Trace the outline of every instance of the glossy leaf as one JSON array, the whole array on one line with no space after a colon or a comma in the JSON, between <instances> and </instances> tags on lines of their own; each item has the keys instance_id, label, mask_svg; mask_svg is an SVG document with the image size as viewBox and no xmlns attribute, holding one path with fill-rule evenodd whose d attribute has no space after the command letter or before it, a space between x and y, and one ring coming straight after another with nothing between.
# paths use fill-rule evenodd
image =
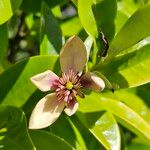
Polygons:
<instances>
[{"instance_id":1,"label":"glossy leaf","mask_svg":"<svg viewBox=\"0 0 150 150\"><path fill-rule=\"evenodd\" d=\"M98 30L103 32L108 41L111 41L115 33L115 26L114 21L116 16L117 8L117 4L116 0L104 0L98 1L96 0L94 4L93 2L92 8L95 18Z\"/></svg>"},{"instance_id":2,"label":"glossy leaf","mask_svg":"<svg viewBox=\"0 0 150 150\"><path fill-rule=\"evenodd\" d=\"M5 57L8 45L8 39L7 26L8 25L4 24L0 26L0 61Z\"/></svg>"},{"instance_id":3,"label":"glossy leaf","mask_svg":"<svg viewBox=\"0 0 150 150\"><path fill-rule=\"evenodd\" d=\"M115 120L115 119L111 113L104 113L105 108L101 104L100 97L98 94L94 93L91 94L87 96L87 94L85 98L85 99L80 101L79 113L78 111L77 114L77 115L80 120L89 130L102 145L107 149L114 149L119 150L120 146L120 135L118 126Z\"/></svg>"},{"instance_id":4,"label":"glossy leaf","mask_svg":"<svg viewBox=\"0 0 150 150\"><path fill-rule=\"evenodd\" d=\"M61 32L58 21L57 20L46 3L44 2L42 3L41 14L42 14L41 17L41 22L40 39L40 53L41 55L56 54L58 53L62 46L62 37Z\"/></svg>"},{"instance_id":5,"label":"glossy leaf","mask_svg":"<svg viewBox=\"0 0 150 150\"><path fill-rule=\"evenodd\" d=\"M107 113L96 112L86 113L83 114L79 112L77 115L81 121L90 131L97 139L106 149L119 150L120 148L120 135L118 126L116 121L112 114L107 112Z\"/></svg>"},{"instance_id":6,"label":"glossy leaf","mask_svg":"<svg viewBox=\"0 0 150 150\"><path fill-rule=\"evenodd\" d=\"M8 69L0 75L0 97L1 103L6 104L18 106L20 107L21 106L31 97L33 102L33 99L37 98L37 96L32 97L32 95L36 90L35 86L31 83L30 78L32 76L45 71L49 69L54 71L55 72L59 72L59 69L55 65L59 66L59 63L56 63L58 57L56 56L39 56L35 57L31 57L30 59L27 59L14 65Z\"/></svg>"},{"instance_id":7,"label":"glossy leaf","mask_svg":"<svg viewBox=\"0 0 150 150\"><path fill-rule=\"evenodd\" d=\"M9 18L13 15L13 11L14 13L15 11L20 5L22 1L23 0L1 0L0 3L0 25L7 21L9 19L11 19Z\"/></svg>"},{"instance_id":8,"label":"glossy leaf","mask_svg":"<svg viewBox=\"0 0 150 150\"><path fill-rule=\"evenodd\" d=\"M114 100L120 101L124 103L130 107L130 108L136 112L147 121L150 122L150 110L147 105L146 105L142 99L135 94L132 93L128 90L120 90L116 91L114 93L110 92L109 92L101 94L106 97L116 99Z\"/></svg>"},{"instance_id":9,"label":"glossy leaf","mask_svg":"<svg viewBox=\"0 0 150 150\"><path fill-rule=\"evenodd\" d=\"M81 23L88 34L94 37L97 37L98 35L96 23L92 10L92 6L93 0L87 0L89 1L85 0L78 0L78 13Z\"/></svg>"},{"instance_id":10,"label":"glossy leaf","mask_svg":"<svg viewBox=\"0 0 150 150\"><path fill-rule=\"evenodd\" d=\"M52 149L67 150L73 150L74 148L70 145L63 139L53 134L51 134L45 131L40 131L36 130L38 131L31 130L30 133L30 135L35 145L36 149L37 150L48 150Z\"/></svg>"},{"instance_id":11,"label":"glossy leaf","mask_svg":"<svg viewBox=\"0 0 150 150\"><path fill-rule=\"evenodd\" d=\"M2 136L0 136L0 147L5 149L22 150L26 147L26 149L31 150L35 150L35 148L31 140L27 130L26 121L24 113L19 109L15 107L11 106L0 106L0 131ZM2 131L3 129L3 133Z\"/></svg>"},{"instance_id":12,"label":"glossy leaf","mask_svg":"<svg viewBox=\"0 0 150 150\"><path fill-rule=\"evenodd\" d=\"M107 110L111 112L116 116L117 116L117 120L124 126L139 136L146 139L150 140L150 126L143 118L130 108L128 106L121 102L111 99L109 99L105 97L106 98L102 97L104 98L101 98L101 101L103 105L106 109Z\"/></svg>"},{"instance_id":13,"label":"glossy leaf","mask_svg":"<svg viewBox=\"0 0 150 150\"><path fill-rule=\"evenodd\" d=\"M109 49L108 54L108 58L106 59L109 59L116 55L120 52L132 46L145 38L150 35L150 22L147 20L150 20L150 15L149 17L150 9L150 5L147 5L143 7L135 12L127 21L123 27L120 31L116 36L112 42Z\"/></svg>"},{"instance_id":14,"label":"glossy leaf","mask_svg":"<svg viewBox=\"0 0 150 150\"><path fill-rule=\"evenodd\" d=\"M132 53L127 54L123 56L121 56L117 58L102 69L103 72L109 80L110 81L115 85L114 88L121 88L130 87L134 87L150 82L150 66L149 68L150 60L150 45L146 45L139 50Z\"/></svg>"},{"instance_id":15,"label":"glossy leaf","mask_svg":"<svg viewBox=\"0 0 150 150\"><path fill-rule=\"evenodd\" d=\"M79 112L85 113L89 114L86 116L92 120L89 122L92 122L97 116L97 120L102 114L102 112L106 111L110 112L116 116L118 121L127 128L136 134L143 138L148 139L150 140L150 125L137 113L129 107L123 103L119 101L117 101L113 98L106 97L106 96L91 92L90 95L86 95L85 99L81 101L80 102ZM83 119L81 120L86 123L87 119L84 119L84 114L83 117L79 120ZM92 115L92 111L93 112L95 112L95 114L93 113L93 117ZM91 113L91 117L90 115ZM91 119L92 118L94 119Z\"/></svg>"}]
</instances>

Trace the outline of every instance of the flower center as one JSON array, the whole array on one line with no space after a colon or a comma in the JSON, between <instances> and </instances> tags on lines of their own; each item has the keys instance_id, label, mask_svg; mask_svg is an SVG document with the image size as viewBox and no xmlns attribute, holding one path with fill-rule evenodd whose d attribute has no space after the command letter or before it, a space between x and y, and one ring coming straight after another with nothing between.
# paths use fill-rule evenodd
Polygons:
<instances>
[{"instance_id":1,"label":"flower center","mask_svg":"<svg viewBox=\"0 0 150 150\"><path fill-rule=\"evenodd\" d=\"M73 87L72 81L71 83L70 81L66 83L66 88L67 90L71 90Z\"/></svg>"},{"instance_id":2,"label":"flower center","mask_svg":"<svg viewBox=\"0 0 150 150\"><path fill-rule=\"evenodd\" d=\"M64 101L68 103L73 100L75 100L77 95L83 98L84 96L81 90L81 86L82 88L80 81L80 76L72 70L68 70L70 71L68 73L64 73L63 72L62 77L59 78L59 83L57 88L56 91L57 96L59 101Z\"/></svg>"}]
</instances>

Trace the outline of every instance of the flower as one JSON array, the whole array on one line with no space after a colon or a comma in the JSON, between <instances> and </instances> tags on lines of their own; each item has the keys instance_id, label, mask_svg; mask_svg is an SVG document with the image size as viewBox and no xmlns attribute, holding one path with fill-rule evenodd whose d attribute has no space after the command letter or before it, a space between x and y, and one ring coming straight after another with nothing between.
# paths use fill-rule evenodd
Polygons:
<instances>
[{"instance_id":1,"label":"flower","mask_svg":"<svg viewBox=\"0 0 150 150\"><path fill-rule=\"evenodd\" d=\"M76 99L77 95L84 99L84 95L81 90L83 88L87 88L91 90L98 91L99 91L103 90L105 86L104 81L93 73L92 72L88 72L84 74L83 75L82 71L87 61L87 52L84 44L79 37L75 36L74 36L70 38L69 39L63 47L60 53L60 64L62 72L62 76L58 77L56 74L49 70L39 74L32 77L31 78L32 83L38 88L42 91L45 92L50 90L54 92L47 95L38 102L33 111L30 118L29 124L29 128L32 129L38 129L46 127L50 125L55 122L62 112L64 110L67 115L70 116L74 114L77 111L78 107L78 103Z\"/></svg>"}]
</instances>

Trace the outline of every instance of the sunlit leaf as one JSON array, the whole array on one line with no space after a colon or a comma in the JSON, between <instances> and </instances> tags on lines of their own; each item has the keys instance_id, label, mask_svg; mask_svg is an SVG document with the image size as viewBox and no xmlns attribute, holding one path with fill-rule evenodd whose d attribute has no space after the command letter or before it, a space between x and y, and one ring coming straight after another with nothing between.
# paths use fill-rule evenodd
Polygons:
<instances>
[{"instance_id":1,"label":"sunlit leaf","mask_svg":"<svg viewBox=\"0 0 150 150\"><path fill-rule=\"evenodd\" d=\"M31 84L30 77L32 77L32 76L45 71L49 69L52 70L54 70L54 72L59 72L59 69L55 65L59 66L58 62L56 65L57 59L59 57L55 56L38 56L36 57L31 57L31 58L18 63L14 65L8 69L0 75L0 99L1 103L6 104L8 104L17 106L21 106L33 95L36 90L36 89L32 83ZM35 95L33 98L32 96L32 102L34 98L38 99L37 98Z\"/></svg>"},{"instance_id":2,"label":"sunlit leaf","mask_svg":"<svg viewBox=\"0 0 150 150\"><path fill-rule=\"evenodd\" d=\"M22 1L23 0L1 0L0 3L0 24L3 24L5 22L9 19L10 19L10 18L18 7L19 7Z\"/></svg>"},{"instance_id":3,"label":"sunlit leaf","mask_svg":"<svg viewBox=\"0 0 150 150\"><path fill-rule=\"evenodd\" d=\"M115 86L115 88L116 88L135 87L146 83L150 82L150 66L149 68L150 60L150 45L146 45L137 51L135 51L132 53L127 54L119 57L117 58L102 69L101 69L106 76Z\"/></svg>"},{"instance_id":4,"label":"sunlit leaf","mask_svg":"<svg viewBox=\"0 0 150 150\"><path fill-rule=\"evenodd\" d=\"M77 34L82 30L82 26L78 17L74 17L72 18L71 18L61 23L61 27L63 35L66 36L71 36Z\"/></svg>"},{"instance_id":5,"label":"sunlit leaf","mask_svg":"<svg viewBox=\"0 0 150 150\"><path fill-rule=\"evenodd\" d=\"M89 1L85 0L78 0L78 13L81 23L88 34L94 37L97 37L98 35L96 23L92 10L92 6L93 0L87 0Z\"/></svg>"},{"instance_id":6,"label":"sunlit leaf","mask_svg":"<svg viewBox=\"0 0 150 150\"><path fill-rule=\"evenodd\" d=\"M116 55L120 52L132 46L145 38L150 35L150 22L147 20L150 20L150 14L149 16L150 10L150 5L147 5L136 11L127 21L123 27L120 31L116 36L112 42L109 49L108 53L108 57L105 59L109 59Z\"/></svg>"},{"instance_id":7,"label":"sunlit leaf","mask_svg":"<svg viewBox=\"0 0 150 150\"><path fill-rule=\"evenodd\" d=\"M107 110L111 112L115 115L116 115L118 121L124 126L139 136L146 139L150 140L150 126L143 118L130 108L128 106L121 102L111 99L109 99L105 97L101 98L101 100L102 103L106 109Z\"/></svg>"},{"instance_id":8,"label":"sunlit leaf","mask_svg":"<svg viewBox=\"0 0 150 150\"><path fill-rule=\"evenodd\" d=\"M137 113L129 107L123 103L112 98L107 97L97 93L91 93L90 95L86 95L85 99L81 101L80 102L79 112L85 113L89 114L95 111L95 117L91 117L88 117L91 115L87 115L87 117L91 119L91 123L97 116L97 120L99 118L103 111L107 111L110 112L116 116L118 121L127 128L136 134L143 138L148 139L150 140L150 125ZM85 121L87 120L83 118L85 117L82 117L83 121ZM94 112L93 114L93 116L94 116Z\"/></svg>"},{"instance_id":9,"label":"sunlit leaf","mask_svg":"<svg viewBox=\"0 0 150 150\"><path fill-rule=\"evenodd\" d=\"M111 113L105 113L105 109L101 103L99 94L93 93L87 96L87 94L85 98L86 99L81 100L80 103L79 111L77 114L77 115L82 123L83 123L101 144L107 149L114 149L119 150L120 146L120 135L118 126L115 119Z\"/></svg>"},{"instance_id":10,"label":"sunlit leaf","mask_svg":"<svg viewBox=\"0 0 150 150\"><path fill-rule=\"evenodd\" d=\"M117 11L117 15L115 21L115 32L118 33L127 20L128 18L128 16L120 11Z\"/></svg>"},{"instance_id":11,"label":"sunlit leaf","mask_svg":"<svg viewBox=\"0 0 150 150\"><path fill-rule=\"evenodd\" d=\"M120 148L120 135L118 126L116 121L112 114L107 112L108 113L97 112L83 113L85 114L78 112L77 116L78 116L81 121L90 131L97 139L106 149L119 150Z\"/></svg>"},{"instance_id":12,"label":"sunlit leaf","mask_svg":"<svg viewBox=\"0 0 150 150\"><path fill-rule=\"evenodd\" d=\"M116 99L114 100L120 101L126 104L127 105L140 115L146 120L149 122L150 122L150 110L147 105L146 105L142 99L135 94L132 93L127 90L119 90L117 91L113 92L115 93L109 92L101 94L106 97Z\"/></svg>"}]
</instances>

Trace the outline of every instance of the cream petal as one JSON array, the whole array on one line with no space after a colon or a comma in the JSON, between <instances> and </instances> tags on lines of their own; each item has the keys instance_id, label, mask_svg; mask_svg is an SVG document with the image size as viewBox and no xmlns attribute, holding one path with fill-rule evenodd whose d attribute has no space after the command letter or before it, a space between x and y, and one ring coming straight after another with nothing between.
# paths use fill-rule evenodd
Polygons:
<instances>
[{"instance_id":1,"label":"cream petal","mask_svg":"<svg viewBox=\"0 0 150 150\"><path fill-rule=\"evenodd\" d=\"M78 107L78 102L75 100L71 100L69 104L68 102L68 104L64 110L67 115L70 116L71 116L77 111Z\"/></svg>"},{"instance_id":2,"label":"cream petal","mask_svg":"<svg viewBox=\"0 0 150 150\"><path fill-rule=\"evenodd\" d=\"M81 82L82 86L88 89L98 92L102 91L105 87L105 84L103 80L95 74L91 72L88 72L81 77Z\"/></svg>"},{"instance_id":3,"label":"cream petal","mask_svg":"<svg viewBox=\"0 0 150 150\"><path fill-rule=\"evenodd\" d=\"M48 70L44 72L36 75L30 78L32 82L36 87L42 91L43 91L45 92L50 90L54 88L55 90L55 87L59 78L58 77L56 74L49 70Z\"/></svg>"},{"instance_id":4,"label":"cream petal","mask_svg":"<svg viewBox=\"0 0 150 150\"><path fill-rule=\"evenodd\" d=\"M55 122L62 112L64 108L65 104L62 100L62 102L58 102L57 99L56 94L54 93L50 94L49 94L40 100L35 107L31 115L29 122L29 129L37 129L44 128L51 125L51 124Z\"/></svg>"},{"instance_id":5,"label":"cream petal","mask_svg":"<svg viewBox=\"0 0 150 150\"><path fill-rule=\"evenodd\" d=\"M82 71L86 63L87 59L87 52L84 44L80 38L76 36L72 36L72 37L68 39L68 40L61 50L60 55L60 63L62 71L63 72L67 73L70 69L76 71L74 72L78 72Z\"/></svg>"}]
</instances>

